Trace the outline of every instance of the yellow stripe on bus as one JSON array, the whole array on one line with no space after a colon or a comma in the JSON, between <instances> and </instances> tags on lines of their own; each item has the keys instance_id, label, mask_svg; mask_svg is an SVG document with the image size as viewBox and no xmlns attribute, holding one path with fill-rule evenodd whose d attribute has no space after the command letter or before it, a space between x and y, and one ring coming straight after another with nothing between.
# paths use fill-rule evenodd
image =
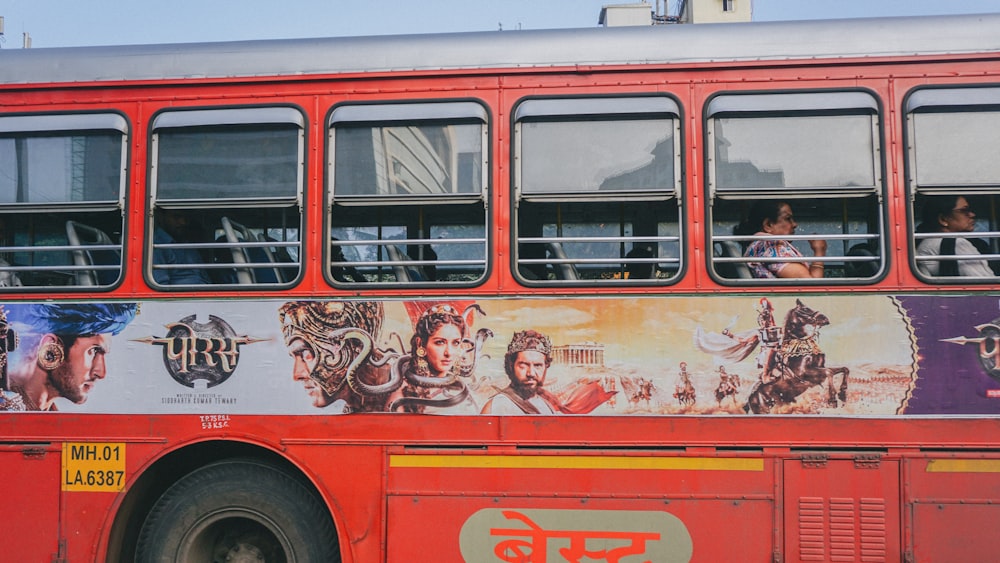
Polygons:
<instances>
[{"instance_id":1,"label":"yellow stripe on bus","mask_svg":"<svg viewBox=\"0 0 1000 563\"><path fill-rule=\"evenodd\" d=\"M926 468L926 472L974 473L989 473L1000 472L1000 460L996 459L936 459L934 460L929 460Z\"/></svg>"},{"instance_id":2,"label":"yellow stripe on bus","mask_svg":"<svg viewBox=\"0 0 1000 563\"><path fill-rule=\"evenodd\" d=\"M745 471L764 471L764 460L759 458L670 457L576 456L515 456L493 455L390 455L390 468L454 468L469 469L473 468L496 469L627 469L672 470Z\"/></svg>"}]
</instances>

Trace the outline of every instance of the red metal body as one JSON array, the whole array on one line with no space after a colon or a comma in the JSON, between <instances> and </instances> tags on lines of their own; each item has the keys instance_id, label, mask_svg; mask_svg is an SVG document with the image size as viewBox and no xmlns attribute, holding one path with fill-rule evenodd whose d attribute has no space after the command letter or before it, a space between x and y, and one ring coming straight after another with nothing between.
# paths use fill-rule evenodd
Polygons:
<instances>
[{"instance_id":1,"label":"red metal body","mask_svg":"<svg viewBox=\"0 0 1000 563\"><path fill-rule=\"evenodd\" d=\"M156 291L142 277L148 201L150 118L165 108L211 108L280 104L301 108L307 119L302 279L291 288L241 290L238 299L400 299L575 298L684 297L691 302L749 295L750 290L713 280L706 257L705 104L718 93L863 89L880 102L887 194L888 275L867 284L756 288L752 294L841 296L993 294L995 286L953 284L943 288L924 282L911 269L908 243L912 230L904 181L904 97L916 87L1000 84L1000 53L754 62L415 71L271 78L116 81L93 83L0 85L0 111L5 114L117 111L130 123L124 283L96 293L10 294L6 300L232 300L237 296L227 291ZM0 473L4 478L4 558L13 561L131 561L140 526L155 499L172 483L206 461L248 456L276 461L302 477L323 500L336 529L343 562L472 561L462 549L472 549L515 512L541 526L552 542L561 530L600 535L587 514L604 510L637 537L628 514L666 514L660 539L672 548L669 561L984 561L995 557L1000 541L988 528L1000 503L1000 423L999 416L818 416L462 417L392 414L232 415L219 424L201 414L93 414L88 413L0 413ZM691 257L679 282L665 287L524 287L511 268L512 113L519 100L533 96L631 95L665 92L682 104L685 255ZM459 291L386 287L360 291L334 287L323 273L327 113L342 102L403 102L415 100L475 100L489 109L489 236L496 259L483 283ZM69 491L62 444L126 444L125 485L120 492ZM481 560L526 561L615 560L608 554L573 560L569 554L550 549L547 558Z\"/></svg>"}]
</instances>

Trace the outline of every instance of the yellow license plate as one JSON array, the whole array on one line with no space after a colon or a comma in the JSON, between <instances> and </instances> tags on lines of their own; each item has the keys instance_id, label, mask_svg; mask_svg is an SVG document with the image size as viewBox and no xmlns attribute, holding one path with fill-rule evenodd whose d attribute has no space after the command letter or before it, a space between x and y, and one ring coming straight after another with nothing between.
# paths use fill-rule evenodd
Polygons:
<instances>
[{"instance_id":1,"label":"yellow license plate","mask_svg":"<svg viewBox=\"0 0 1000 563\"><path fill-rule=\"evenodd\" d=\"M62 491L71 491L119 492L125 488L125 443L97 443L93 442L75 443L67 443L62 445Z\"/></svg>"}]
</instances>

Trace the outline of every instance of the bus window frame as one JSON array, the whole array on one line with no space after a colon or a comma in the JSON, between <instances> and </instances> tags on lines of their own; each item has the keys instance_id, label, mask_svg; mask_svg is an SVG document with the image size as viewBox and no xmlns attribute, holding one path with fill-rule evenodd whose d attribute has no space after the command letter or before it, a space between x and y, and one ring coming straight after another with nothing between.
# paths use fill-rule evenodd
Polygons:
<instances>
[{"instance_id":1,"label":"bus window frame","mask_svg":"<svg viewBox=\"0 0 1000 563\"><path fill-rule=\"evenodd\" d=\"M674 95L664 92L592 95L546 96L526 96L516 101L511 114L511 156L510 267L515 280L527 287L663 287L676 284L683 279L689 261L685 259L686 213L684 202L685 169L683 156L684 140L684 107ZM600 190L537 191L525 192L522 163L524 158L521 136L521 123L531 123L639 121L669 120L673 152L672 159L673 172L672 185L662 189ZM675 202L677 235L570 237L521 237L520 218L522 203L586 204L610 200L637 204L644 202L664 202L669 208L671 199ZM677 257L630 258L624 255L614 258L569 258L562 247L563 242L585 242L635 244L639 242L676 245ZM621 271L634 263L650 263L653 268L653 277L628 279L624 275L612 278L577 279L576 264L618 264ZM531 279L521 273L521 265L552 266L557 279ZM549 256L538 258L521 258L520 245L526 243L546 245ZM672 277L658 278L655 274L660 264L676 264Z\"/></svg>"},{"instance_id":2,"label":"bus window frame","mask_svg":"<svg viewBox=\"0 0 1000 563\"><path fill-rule=\"evenodd\" d=\"M1000 84L922 85L910 89L904 96L902 103L904 124L902 132L905 150L904 165L905 188L907 205L906 210L909 228L907 234L910 271L922 282L936 286L983 284L996 283L999 275L984 277L933 275L924 272L919 266L920 261L917 250L921 240L929 238L966 238L961 235L950 235L917 233L916 229L921 221L917 214L918 200L923 196L939 196L992 197L995 202L1000 194L1000 183L961 184L955 183L921 184L918 176L917 155L919 141L916 129L915 114L947 114L971 112L995 112L1000 119ZM977 237L985 236L1000 241L1000 230L972 231ZM1000 261L1000 253L975 255L979 260ZM973 255L956 255L956 261Z\"/></svg>"},{"instance_id":3,"label":"bus window frame","mask_svg":"<svg viewBox=\"0 0 1000 563\"><path fill-rule=\"evenodd\" d=\"M488 106L484 101L474 98L386 100L341 102L331 107L325 120L324 235L323 252L324 276L330 285L340 288L439 288L474 287L485 283L492 270L492 218L490 213L492 145L492 117ZM479 191L463 193L391 194L337 194L336 127L369 128L436 126L475 125L480 128ZM464 237L436 239L428 235L416 238L392 239L338 240L333 237L334 217L338 209L415 206L422 217L424 207L441 210L458 205L482 208L482 237ZM455 245L482 245L482 259L438 260L436 256L424 257L422 248L441 243L444 239ZM466 281L428 279L421 273L427 268L440 266L481 267L475 279ZM379 250L376 261L354 260L334 261L334 247L341 248L352 246L378 246ZM375 268L377 276L388 275L383 269L393 273L394 280L347 281L334 277L334 267L355 270L359 268ZM418 247L419 256L415 258L403 250L408 247ZM385 225L379 224L377 228L380 232Z\"/></svg>"},{"instance_id":4,"label":"bus window frame","mask_svg":"<svg viewBox=\"0 0 1000 563\"><path fill-rule=\"evenodd\" d=\"M703 108L702 123L704 134L704 176L706 227L705 262L710 277L719 284L729 286L842 285L873 285L885 278L890 270L889 244L885 150L885 123L882 101L876 92L862 88L852 89L721 91L709 96ZM714 119L722 117L754 118L821 117L826 116L867 116L871 118L870 141L872 150L871 169L873 184L869 186L803 186L719 188L717 179ZM769 199L791 201L843 201L872 198L877 208L868 214L878 232L865 234L801 234L784 236L752 237L729 234L716 234L716 201L748 201L754 199ZM864 262L877 261L877 270L870 276L860 277L784 278L756 278L749 274L730 277L719 274L718 264L746 265L751 262L794 261L787 258L747 258L743 256L741 242L760 240L806 241L817 238L851 247L843 253L818 257L804 254L799 263L837 263ZM869 250L867 254L850 254L863 245L874 246L877 253ZM729 246L739 250L735 256Z\"/></svg>"},{"instance_id":5,"label":"bus window frame","mask_svg":"<svg viewBox=\"0 0 1000 563\"><path fill-rule=\"evenodd\" d=\"M306 262L302 254L305 247L303 236L308 226L304 203L308 192L306 182L308 125L303 108L293 104L249 105L182 107L166 107L155 112L149 121L147 177L148 190L145 213L146 243L144 249L143 274L148 286L158 291L192 291L285 290L296 285L303 276ZM190 267L211 270L233 269L236 273L235 283L181 284L158 284L153 277L155 217L156 209L193 211L200 213L219 208L218 198L178 198L160 199L158 178L159 136L161 131L199 131L224 132L227 126L251 128L282 125L295 127L297 140L295 194L270 197L243 197L225 198L226 209L295 209L298 215L297 241L264 241L171 243L171 248L204 250L211 251L259 248L268 258L268 262L247 260L244 268L210 262L184 264ZM278 282L255 282L256 271L297 268L297 273L287 281L276 274ZM272 254L290 249L297 250L298 260L290 262L273 262ZM219 231L231 230L220 220ZM288 264L282 268L276 264ZM233 264L241 263L234 259Z\"/></svg>"},{"instance_id":6,"label":"bus window frame","mask_svg":"<svg viewBox=\"0 0 1000 563\"><path fill-rule=\"evenodd\" d=\"M18 202L0 203L0 213L31 214L35 213L58 212L77 214L118 212L120 219L118 230L120 237L119 243L106 243L109 233L73 219L67 221L67 232L71 223L104 236L96 240L78 245L67 239L67 245L51 246L39 245L0 248L4 252L71 252L70 264L46 266L0 266L0 270L19 278L19 272L48 271L67 274L72 280L91 279L91 283L79 283L52 285L2 285L0 291L7 293L26 293L62 291L73 292L105 292L113 290L123 283L126 275L125 244L127 237L126 205L130 175L131 138L132 130L130 121L122 111L109 108L80 111L0 114L0 136L35 138L47 136L69 136L76 132L121 134L118 191L115 199L73 202ZM110 251L119 254L119 264L95 264L90 256L92 251ZM117 271L116 279L110 283L101 283L97 271ZM79 264L84 255L90 265ZM78 250L82 245L86 250Z\"/></svg>"}]
</instances>

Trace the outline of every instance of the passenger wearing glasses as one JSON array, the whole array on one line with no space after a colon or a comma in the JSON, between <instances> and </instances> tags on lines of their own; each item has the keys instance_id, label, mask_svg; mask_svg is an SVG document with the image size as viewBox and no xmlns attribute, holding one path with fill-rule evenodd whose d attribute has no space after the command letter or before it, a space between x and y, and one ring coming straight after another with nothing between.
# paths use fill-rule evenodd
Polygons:
<instances>
[{"instance_id":1,"label":"passenger wearing glasses","mask_svg":"<svg viewBox=\"0 0 1000 563\"><path fill-rule=\"evenodd\" d=\"M802 253L787 240L754 240L745 248L744 257L779 258L788 258L790 261L749 262L748 265L754 278L824 278L824 263L820 261L808 262L796 259L803 257ZM751 208L746 220L734 229L734 234L741 236L779 236L794 235L797 227L790 205L786 202L778 200L757 200ZM825 240L818 239L807 241L815 257L822 257L826 255L827 245Z\"/></svg>"},{"instance_id":2,"label":"passenger wearing glasses","mask_svg":"<svg viewBox=\"0 0 1000 563\"><path fill-rule=\"evenodd\" d=\"M955 256L947 259L922 261L917 262L918 269L926 275L936 276L991 277L995 275L988 262L982 259L961 259L960 256L972 256L988 252L987 244L980 239L970 239L954 237L945 238L927 238L919 241L916 252L918 256ZM927 197L922 210L922 222L915 230L919 233L954 233L973 232L976 223L975 214L964 196L951 195Z\"/></svg>"}]
</instances>

